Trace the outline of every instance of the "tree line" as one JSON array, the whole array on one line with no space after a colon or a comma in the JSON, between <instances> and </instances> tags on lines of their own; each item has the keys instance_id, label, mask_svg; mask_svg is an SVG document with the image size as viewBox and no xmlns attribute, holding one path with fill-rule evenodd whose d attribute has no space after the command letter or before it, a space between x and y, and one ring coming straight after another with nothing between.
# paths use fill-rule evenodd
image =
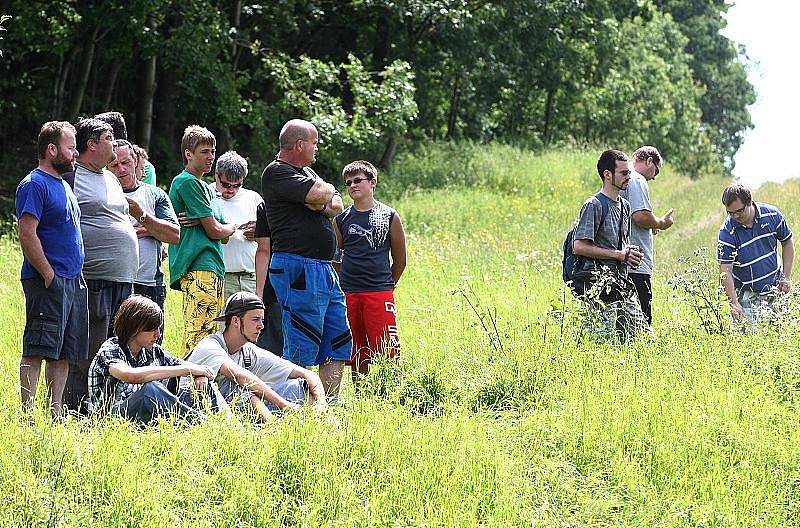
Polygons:
<instances>
[{"instance_id":1,"label":"tree line","mask_svg":"<svg viewBox=\"0 0 800 528\"><path fill-rule=\"evenodd\" d=\"M656 144L667 159L691 174L732 168L733 158L751 121L747 107L756 97L746 77L743 50L720 34L728 4L723 0L280 0L262 2L194 0L62 1L0 0L3 31L0 35L0 187L10 190L32 163L35 137L42 122L52 119L70 120L112 109L125 114L131 138L149 150L165 184L180 168L179 138L184 127L194 122L212 129L219 141L218 149L236 148L247 155L256 172L276 154L278 130L287 119L301 116L317 124L322 138L320 164L333 170L354 157L365 157L389 168L398 149L438 140L498 141L535 148L558 144L628 146Z\"/></svg>"}]
</instances>

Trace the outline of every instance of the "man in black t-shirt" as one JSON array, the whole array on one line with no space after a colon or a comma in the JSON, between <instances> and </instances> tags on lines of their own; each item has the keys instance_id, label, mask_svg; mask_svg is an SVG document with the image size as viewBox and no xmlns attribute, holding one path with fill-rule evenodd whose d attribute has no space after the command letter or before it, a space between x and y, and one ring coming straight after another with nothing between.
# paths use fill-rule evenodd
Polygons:
<instances>
[{"instance_id":1,"label":"man in black t-shirt","mask_svg":"<svg viewBox=\"0 0 800 528\"><path fill-rule=\"evenodd\" d=\"M283 356L291 362L307 367L318 365L326 394L334 396L338 393L345 361L351 358L352 338L347 321L345 298L331 262L336 245L331 219L343 211L342 198L334 187L320 178L310 167L315 161L319 133L311 122L295 119L286 123L280 133L280 151L275 160L266 167L262 175L262 190L271 237L271 257L269 267L269 278L282 309L282 324L284 339Z\"/></svg>"}]
</instances>

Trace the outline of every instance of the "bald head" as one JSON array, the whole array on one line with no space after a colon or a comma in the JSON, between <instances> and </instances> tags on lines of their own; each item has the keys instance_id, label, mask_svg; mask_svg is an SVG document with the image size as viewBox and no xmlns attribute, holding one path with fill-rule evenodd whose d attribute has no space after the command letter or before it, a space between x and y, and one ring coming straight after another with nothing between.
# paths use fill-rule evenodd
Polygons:
<instances>
[{"instance_id":1,"label":"bald head","mask_svg":"<svg viewBox=\"0 0 800 528\"><path fill-rule=\"evenodd\" d=\"M298 140L309 140L314 135L316 135L316 127L311 123L307 121L299 119L292 119L285 124L282 129L279 136L280 149L286 151L292 150Z\"/></svg>"}]
</instances>

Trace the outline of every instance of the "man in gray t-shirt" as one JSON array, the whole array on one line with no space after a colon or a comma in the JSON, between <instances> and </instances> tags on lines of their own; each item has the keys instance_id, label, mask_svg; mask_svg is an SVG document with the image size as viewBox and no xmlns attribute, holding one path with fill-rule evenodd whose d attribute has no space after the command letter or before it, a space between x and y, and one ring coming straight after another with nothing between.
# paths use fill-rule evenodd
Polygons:
<instances>
[{"instance_id":1,"label":"man in gray t-shirt","mask_svg":"<svg viewBox=\"0 0 800 528\"><path fill-rule=\"evenodd\" d=\"M634 170L628 188L619 194L624 197L630 202L633 221L631 225L631 243L640 247L644 256L638 268L628 268L629 275L636 288L640 304L649 324L652 324L652 313L651 309L652 291L651 277L654 269L654 258L653 235L659 231L671 227L673 223L672 208L662 217L658 217L653 214L649 193L648 180L655 180L659 173L663 160L658 150L652 146L642 146L634 152L632 161Z\"/></svg>"},{"instance_id":2,"label":"man in gray t-shirt","mask_svg":"<svg viewBox=\"0 0 800 528\"><path fill-rule=\"evenodd\" d=\"M574 237L573 250L574 254L585 259L587 267L592 266L599 276L578 290L585 291L581 297L597 314L597 332L607 338L616 339L624 342L647 326L632 284L627 276L627 265L635 268L641 263L642 253L629 243L630 221L630 204L618 194L627 187L631 175L626 154L617 150L605 150L597 161L598 174L602 182L602 188L599 194L591 197L583 204ZM608 212L603 220L603 202L608 204Z\"/></svg>"},{"instance_id":3,"label":"man in gray t-shirt","mask_svg":"<svg viewBox=\"0 0 800 528\"><path fill-rule=\"evenodd\" d=\"M79 121L76 126L76 146L79 153L74 179L74 193L81 211L80 222L85 252L85 260L82 272L87 285L89 318L88 343L88 359L71 362L64 400L70 409L84 412L88 383L88 368L101 344L113 335L113 320L119 306L131 294L138 267L138 244L136 234L129 218L129 206L119 182L105 167L116 158L114 139L111 126L97 119L90 118Z\"/></svg>"},{"instance_id":4,"label":"man in gray t-shirt","mask_svg":"<svg viewBox=\"0 0 800 528\"><path fill-rule=\"evenodd\" d=\"M274 410L292 410L311 397L316 407L322 409L327 408L326 397L321 380L315 373L279 357L254 345L263 327L264 304L255 294L248 292L239 292L230 296L226 302L221 316L216 319L225 322L225 331L207 336L201 340L187 357L187 361L210 367L222 394L229 402L240 406L247 410L252 409L258 419L265 421L270 419ZM183 379L180 386L188 386L192 382L188 379Z\"/></svg>"}]
</instances>

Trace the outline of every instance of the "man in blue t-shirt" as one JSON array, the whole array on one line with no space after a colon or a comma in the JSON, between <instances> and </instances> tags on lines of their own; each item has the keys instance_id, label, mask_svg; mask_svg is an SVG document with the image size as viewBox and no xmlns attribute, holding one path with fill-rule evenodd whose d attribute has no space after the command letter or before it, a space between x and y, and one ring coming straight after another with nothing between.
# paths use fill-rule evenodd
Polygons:
<instances>
[{"instance_id":1,"label":"man in blue t-shirt","mask_svg":"<svg viewBox=\"0 0 800 528\"><path fill-rule=\"evenodd\" d=\"M26 320L20 369L21 396L23 408L27 411L33 406L42 360L46 363L45 376L50 398L51 412L54 417L62 416L62 401L70 361L87 360L88 320L87 291L81 272L84 261L84 250L80 228L80 213L77 201L69 185L61 178L61 174L74 171L77 157L75 128L67 122L51 121L43 125L38 137L38 166L20 182L16 192L15 206L24 258L21 271L21 280L26 302Z\"/></svg>"},{"instance_id":2,"label":"man in blue t-shirt","mask_svg":"<svg viewBox=\"0 0 800 528\"><path fill-rule=\"evenodd\" d=\"M722 201L729 215L720 229L718 237L718 258L724 289L730 301L732 317L736 322L746 318L750 323L754 322L758 311L766 309L770 311L779 293L789 293L794 251L792 233L780 211L772 205L754 202L750 189L741 184L731 184L723 192ZM777 242L781 243L781 264L778 260Z\"/></svg>"}]
</instances>

